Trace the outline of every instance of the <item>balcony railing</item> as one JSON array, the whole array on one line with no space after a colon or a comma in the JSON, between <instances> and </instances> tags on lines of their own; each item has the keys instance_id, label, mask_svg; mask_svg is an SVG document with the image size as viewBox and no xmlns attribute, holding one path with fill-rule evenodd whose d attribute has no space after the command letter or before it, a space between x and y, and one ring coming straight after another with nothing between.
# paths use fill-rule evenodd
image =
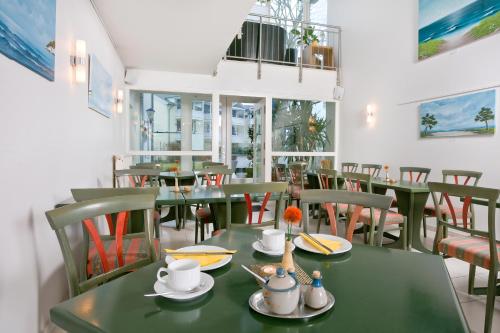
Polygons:
<instances>
[{"instance_id":1,"label":"balcony railing","mask_svg":"<svg viewBox=\"0 0 500 333\"><path fill-rule=\"evenodd\" d=\"M303 68L314 68L324 70L336 70L340 68L341 42L341 28L337 26L292 20L257 14L250 14L228 49L224 58L226 60L252 61L258 64L257 78L261 79L262 63L267 63L299 67L299 82L302 81Z\"/></svg>"}]
</instances>

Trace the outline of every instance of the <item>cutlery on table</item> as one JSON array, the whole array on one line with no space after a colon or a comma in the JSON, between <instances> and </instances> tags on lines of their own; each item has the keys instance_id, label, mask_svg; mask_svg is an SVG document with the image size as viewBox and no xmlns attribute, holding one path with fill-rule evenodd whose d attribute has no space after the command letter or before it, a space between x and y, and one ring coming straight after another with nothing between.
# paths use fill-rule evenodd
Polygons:
<instances>
[{"instance_id":1,"label":"cutlery on table","mask_svg":"<svg viewBox=\"0 0 500 333\"><path fill-rule=\"evenodd\" d=\"M333 254L336 251L334 251L330 248L324 244L322 243L317 239L307 233L304 232L303 234L309 239L326 250Z\"/></svg>"},{"instance_id":2,"label":"cutlery on table","mask_svg":"<svg viewBox=\"0 0 500 333\"><path fill-rule=\"evenodd\" d=\"M236 253L237 252L236 250L218 251L190 251L181 251L169 250L165 250L168 255L191 255L195 256L214 255L232 255Z\"/></svg>"},{"instance_id":3,"label":"cutlery on table","mask_svg":"<svg viewBox=\"0 0 500 333\"><path fill-rule=\"evenodd\" d=\"M259 275L255 273L246 266L245 265L241 265L242 268L244 269L260 281L265 284L267 283L267 280L262 277Z\"/></svg>"}]
</instances>

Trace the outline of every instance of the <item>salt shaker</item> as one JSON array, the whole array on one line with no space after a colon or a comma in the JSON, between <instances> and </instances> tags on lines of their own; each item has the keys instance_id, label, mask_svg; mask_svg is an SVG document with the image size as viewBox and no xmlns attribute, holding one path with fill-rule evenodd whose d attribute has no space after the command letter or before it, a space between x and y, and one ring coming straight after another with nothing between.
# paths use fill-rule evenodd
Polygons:
<instances>
[{"instance_id":1,"label":"salt shaker","mask_svg":"<svg viewBox=\"0 0 500 333\"><path fill-rule=\"evenodd\" d=\"M312 275L313 281L311 285L306 292L305 297L305 301L306 305L314 309L319 309L323 307L327 304L327 295L325 290L322 284L322 279L320 271L314 271Z\"/></svg>"}]
</instances>

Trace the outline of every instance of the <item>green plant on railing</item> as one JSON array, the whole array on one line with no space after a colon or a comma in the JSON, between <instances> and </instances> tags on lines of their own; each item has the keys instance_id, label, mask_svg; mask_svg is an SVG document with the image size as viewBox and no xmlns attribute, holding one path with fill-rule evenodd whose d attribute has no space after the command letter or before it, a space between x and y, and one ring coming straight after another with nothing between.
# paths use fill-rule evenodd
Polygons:
<instances>
[{"instance_id":1,"label":"green plant on railing","mask_svg":"<svg viewBox=\"0 0 500 333\"><path fill-rule=\"evenodd\" d=\"M318 37L315 33L315 28L311 26L304 28L304 32L302 33L297 29L292 29L290 32L291 35L295 37L295 41L298 46L303 45L308 46L315 42L319 41Z\"/></svg>"}]
</instances>

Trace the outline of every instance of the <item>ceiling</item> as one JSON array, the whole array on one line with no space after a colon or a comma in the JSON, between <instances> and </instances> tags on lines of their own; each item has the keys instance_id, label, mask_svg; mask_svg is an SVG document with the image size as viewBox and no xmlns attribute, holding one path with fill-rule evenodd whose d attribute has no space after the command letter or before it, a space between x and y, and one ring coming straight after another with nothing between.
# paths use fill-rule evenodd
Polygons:
<instances>
[{"instance_id":1,"label":"ceiling","mask_svg":"<svg viewBox=\"0 0 500 333\"><path fill-rule=\"evenodd\" d=\"M118 53L126 68L131 68L205 74L212 74L250 11L256 0L101 0L89 0L95 4L97 12L114 43Z\"/></svg>"}]
</instances>

